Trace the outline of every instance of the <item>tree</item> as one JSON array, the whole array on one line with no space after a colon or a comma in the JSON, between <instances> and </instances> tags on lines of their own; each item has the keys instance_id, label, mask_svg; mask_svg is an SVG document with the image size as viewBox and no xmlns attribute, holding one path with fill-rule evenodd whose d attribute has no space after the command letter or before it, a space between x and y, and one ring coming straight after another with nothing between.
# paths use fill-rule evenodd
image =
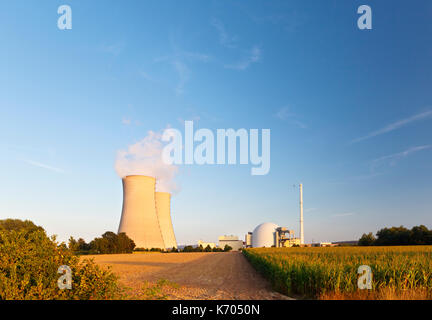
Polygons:
<instances>
[{"instance_id":1,"label":"tree","mask_svg":"<svg viewBox=\"0 0 432 320\"><path fill-rule=\"evenodd\" d=\"M72 252L76 252L79 251L79 245L77 241L71 236L69 239L68 243L68 247Z\"/></svg>"},{"instance_id":2,"label":"tree","mask_svg":"<svg viewBox=\"0 0 432 320\"><path fill-rule=\"evenodd\" d=\"M232 250L232 247L228 245L225 245L224 249L223 250L224 252L228 252Z\"/></svg>"},{"instance_id":3,"label":"tree","mask_svg":"<svg viewBox=\"0 0 432 320\"><path fill-rule=\"evenodd\" d=\"M6 219L4 220L0 220L0 230L7 231L24 231L25 234L28 235L33 232L40 231L45 232L45 231L42 227L35 225L32 221L28 220L23 221L18 219Z\"/></svg>"},{"instance_id":4,"label":"tree","mask_svg":"<svg viewBox=\"0 0 432 320\"><path fill-rule=\"evenodd\" d=\"M10 300L33 299L45 300L56 299L109 299L121 297L117 282L117 278L111 271L102 269L93 262L87 260L81 261L64 245L57 243L54 237L49 238L41 227L33 228L31 223L22 223L13 223L13 230L0 229L0 300L6 299ZM72 272L72 290L60 290L57 284L60 275L57 271L61 265L68 265ZM24 226L31 226L31 228L19 228L15 230L19 225Z\"/></svg>"},{"instance_id":5,"label":"tree","mask_svg":"<svg viewBox=\"0 0 432 320\"><path fill-rule=\"evenodd\" d=\"M101 238L95 238L90 244L90 251L93 253L107 254L122 253L132 253L135 247L135 243L124 233L117 234L113 232L108 231L103 234Z\"/></svg>"},{"instance_id":6,"label":"tree","mask_svg":"<svg viewBox=\"0 0 432 320\"><path fill-rule=\"evenodd\" d=\"M206 252L211 252L212 250L210 246L211 245L207 245L205 249L203 250Z\"/></svg>"},{"instance_id":7,"label":"tree","mask_svg":"<svg viewBox=\"0 0 432 320\"><path fill-rule=\"evenodd\" d=\"M189 245L187 246L185 246L182 251L185 252L193 252L194 250L193 246Z\"/></svg>"},{"instance_id":8,"label":"tree","mask_svg":"<svg viewBox=\"0 0 432 320\"><path fill-rule=\"evenodd\" d=\"M371 232L367 234L363 234L361 238L359 239L358 244L360 246L371 246L375 244L376 239L373 234L372 232Z\"/></svg>"},{"instance_id":9,"label":"tree","mask_svg":"<svg viewBox=\"0 0 432 320\"><path fill-rule=\"evenodd\" d=\"M378 245L382 246L403 245L428 245L432 244L432 230L428 230L428 228L423 225L413 227L411 230L410 230L402 226L398 227L385 228L381 229L377 232L377 238L373 237L372 233L367 234L363 234L362 238L359 241L358 245Z\"/></svg>"}]
</instances>

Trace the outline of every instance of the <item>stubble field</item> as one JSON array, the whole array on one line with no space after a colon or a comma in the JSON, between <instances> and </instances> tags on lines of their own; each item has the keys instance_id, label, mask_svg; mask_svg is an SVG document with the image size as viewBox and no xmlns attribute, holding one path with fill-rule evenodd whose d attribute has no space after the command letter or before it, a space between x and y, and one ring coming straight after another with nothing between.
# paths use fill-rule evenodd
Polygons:
<instances>
[{"instance_id":1,"label":"stubble field","mask_svg":"<svg viewBox=\"0 0 432 320\"><path fill-rule=\"evenodd\" d=\"M125 298L130 299L225 299L229 300L242 299L252 300L257 299L290 299L285 296L272 290L270 283L266 280L252 267L241 253L237 252L227 253L144 253L126 254L82 256L81 259L93 258L96 263L104 267L110 267L113 272L118 275L120 284L125 287Z\"/></svg>"}]
</instances>

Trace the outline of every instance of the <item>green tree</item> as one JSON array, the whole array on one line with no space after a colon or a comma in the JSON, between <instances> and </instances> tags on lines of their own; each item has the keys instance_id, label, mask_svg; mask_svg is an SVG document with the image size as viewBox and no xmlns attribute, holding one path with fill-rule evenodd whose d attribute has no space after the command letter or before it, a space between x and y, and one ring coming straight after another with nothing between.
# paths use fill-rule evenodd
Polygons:
<instances>
[{"instance_id":1,"label":"green tree","mask_svg":"<svg viewBox=\"0 0 432 320\"><path fill-rule=\"evenodd\" d=\"M71 236L69 239L68 243L68 247L72 252L76 252L80 250L79 246L78 241L77 241Z\"/></svg>"},{"instance_id":2,"label":"green tree","mask_svg":"<svg viewBox=\"0 0 432 320\"><path fill-rule=\"evenodd\" d=\"M367 234L363 234L361 238L359 239L358 244L360 246L373 246L376 240L372 232L371 232Z\"/></svg>"},{"instance_id":3,"label":"green tree","mask_svg":"<svg viewBox=\"0 0 432 320\"><path fill-rule=\"evenodd\" d=\"M41 231L45 232L43 228L34 224L32 221L28 220L23 221L18 219L6 219L4 220L0 220L0 232L1 230L8 231L22 231L27 235L33 232L37 231Z\"/></svg>"},{"instance_id":4,"label":"green tree","mask_svg":"<svg viewBox=\"0 0 432 320\"><path fill-rule=\"evenodd\" d=\"M228 245L225 245L224 249L223 250L224 252L228 252L232 250L232 247Z\"/></svg>"}]
</instances>

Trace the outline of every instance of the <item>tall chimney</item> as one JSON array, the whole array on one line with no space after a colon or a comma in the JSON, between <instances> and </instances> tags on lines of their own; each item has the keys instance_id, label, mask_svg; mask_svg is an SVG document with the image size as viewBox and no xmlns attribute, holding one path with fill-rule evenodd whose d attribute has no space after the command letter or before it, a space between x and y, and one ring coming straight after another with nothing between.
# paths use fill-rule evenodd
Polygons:
<instances>
[{"instance_id":1,"label":"tall chimney","mask_svg":"<svg viewBox=\"0 0 432 320\"><path fill-rule=\"evenodd\" d=\"M304 235L303 218L303 192L302 185L301 183L299 187L300 193L300 243L303 244L304 244Z\"/></svg>"}]
</instances>

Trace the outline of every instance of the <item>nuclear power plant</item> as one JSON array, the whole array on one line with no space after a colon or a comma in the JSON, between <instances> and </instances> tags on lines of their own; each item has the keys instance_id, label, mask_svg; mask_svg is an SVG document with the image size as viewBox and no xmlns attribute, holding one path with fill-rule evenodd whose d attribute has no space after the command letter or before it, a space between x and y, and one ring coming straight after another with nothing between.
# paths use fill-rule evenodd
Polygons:
<instances>
[{"instance_id":1,"label":"nuclear power plant","mask_svg":"<svg viewBox=\"0 0 432 320\"><path fill-rule=\"evenodd\" d=\"M173 228L170 212L170 205L171 197L170 193L164 192L155 192L156 197L155 200L156 205L156 209L159 220L159 224L160 226L165 248L170 248L177 247L177 244Z\"/></svg>"},{"instance_id":2,"label":"nuclear power plant","mask_svg":"<svg viewBox=\"0 0 432 320\"><path fill-rule=\"evenodd\" d=\"M270 222L263 223L257 226L252 232L248 232L245 237L245 243L246 247L281 247L304 246L304 233L303 210L303 185L299 184L299 189L300 227L300 238L296 238L293 230L289 230L288 228L282 227Z\"/></svg>"},{"instance_id":3,"label":"nuclear power plant","mask_svg":"<svg viewBox=\"0 0 432 320\"><path fill-rule=\"evenodd\" d=\"M156 182L156 178L139 175L131 175L123 178L123 205L121 218L118 233L123 232L135 242L136 248L140 248L149 249L154 248L169 249L177 246L171 219L170 206L170 194L165 192L155 192Z\"/></svg>"}]
</instances>

